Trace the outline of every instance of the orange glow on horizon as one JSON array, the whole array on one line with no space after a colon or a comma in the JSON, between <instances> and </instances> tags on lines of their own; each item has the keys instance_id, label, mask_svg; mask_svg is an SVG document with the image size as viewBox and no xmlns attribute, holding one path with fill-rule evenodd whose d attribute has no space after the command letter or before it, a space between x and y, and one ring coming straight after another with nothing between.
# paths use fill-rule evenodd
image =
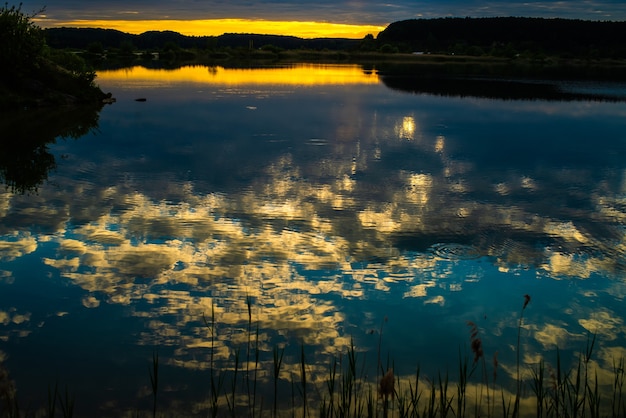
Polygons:
<instances>
[{"instance_id":1,"label":"orange glow on horizon","mask_svg":"<svg viewBox=\"0 0 626 418\"><path fill-rule=\"evenodd\" d=\"M42 27L84 27L110 29L114 29L133 34L140 34L147 31L160 31L171 30L189 36L217 36L227 33L248 33L274 35L286 35L304 38L341 38L360 39L369 34L376 35L383 30L386 26L341 24L325 22L305 21L280 21L237 19L187 20L83 20L61 21L42 18L34 20Z\"/></svg>"},{"instance_id":2,"label":"orange glow on horizon","mask_svg":"<svg viewBox=\"0 0 626 418\"><path fill-rule=\"evenodd\" d=\"M297 85L301 86L375 84L379 83L379 78L377 74L363 71L359 65L312 65L305 64L286 68L236 69L226 69L222 67L190 66L173 70L157 69L149 69L139 66L117 70L106 70L98 72L97 82L121 82L126 85L130 82L144 84L148 82L152 84L158 84L174 82L185 82L233 86L240 85Z\"/></svg>"}]
</instances>

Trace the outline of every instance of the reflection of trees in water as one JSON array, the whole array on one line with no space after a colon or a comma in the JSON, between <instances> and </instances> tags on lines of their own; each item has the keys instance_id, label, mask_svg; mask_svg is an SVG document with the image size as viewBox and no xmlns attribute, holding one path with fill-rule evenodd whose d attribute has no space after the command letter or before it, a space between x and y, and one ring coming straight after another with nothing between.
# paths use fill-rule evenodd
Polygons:
<instances>
[{"instance_id":1,"label":"reflection of trees in water","mask_svg":"<svg viewBox=\"0 0 626 418\"><path fill-rule=\"evenodd\" d=\"M34 191L48 178L48 173L56 167L55 157L49 151L48 145L56 142L56 138L68 138L77 139L97 128L100 107L72 107L52 109L40 109L14 112L3 114L0 120L0 129L3 133L3 151L0 155L0 179L12 192L21 194Z\"/></svg>"},{"instance_id":2,"label":"reflection of trees in water","mask_svg":"<svg viewBox=\"0 0 626 418\"><path fill-rule=\"evenodd\" d=\"M494 66L467 65L441 65L399 66L382 66L379 70L380 80L388 87L395 90L419 94L423 93L441 96L464 97L476 97L506 100L538 100L561 101L624 101L624 97L602 93L568 91L563 89L557 80L563 80L550 72L509 70ZM584 80L589 78L585 74L579 73L561 75L567 79L569 75L572 80ZM603 77L601 74L591 80L602 81L612 81L612 77Z\"/></svg>"}]
</instances>

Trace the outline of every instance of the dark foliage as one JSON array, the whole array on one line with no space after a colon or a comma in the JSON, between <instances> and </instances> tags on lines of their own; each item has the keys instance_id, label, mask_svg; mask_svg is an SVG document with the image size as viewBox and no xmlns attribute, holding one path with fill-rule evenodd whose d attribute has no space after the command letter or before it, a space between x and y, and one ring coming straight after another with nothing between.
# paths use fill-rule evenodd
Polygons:
<instances>
[{"instance_id":1,"label":"dark foliage","mask_svg":"<svg viewBox=\"0 0 626 418\"><path fill-rule=\"evenodd\" d=\"M96 73L76 54L61 51L51 50L46 45L43 31L32 22L34 15L27 15L21 11L21 7L9 7L6 3L0 10L0 76L0 108L36 107L46 105L72 104L85 101L100 102L105 96L94 83Z\"/></svg>"},{"instance_id":2,"label":"dark foliage","mask_svg":"<svg viewBox=\"0 0 626 418\"><path fill-rule=\"evenodd\" d=\"M260 49L269 47L281 50L318 50L341 51L426 52L480 56L485 55L508 57L525 54L535 57L546 54L581 58L626 58L626 22L508 17L491 18L450 18L405 20L392 23L375 38L371 35L358 39L329 38L307 39L289 36L254 34L225 34L218 36L187 36L171 31L151 31L136 35L108 29L82 28L51 28L44 31L47 42L52 48L72 48L87 49L96 43L107 49L116 48L127 42L142 50L157 50L172 42L182 49Z\"/></svg>"},{"instance_id":3,"label":"dark foliage","mask_svg":"<svg viewBox=\"0 0 626 418\"><path fill-rule=\"evenodd\" d=\"M40 28L33 24L31 20L32 16L27 15L22 12L20 7L10 6L6 5L0 9L0 54L2 64L0 66L0 74L11 76L16 75L31 68L36 65L45 45L43 33Z\"/></svg>"},{"instance_id":4,"label":"dark foliage","mask_svg":"<svg viewBox=\"0 0 626 418\"><path fill-rule=\"evenodd\" d=\"M563 55L618 58L626 57L626 22L593 21L558 19L503 17L495 18L450 18L406 20L392 23L378 35L378 42L397 45L406 52L416 51L439 52L466 52L469 47L479 48L486 53L504 55L524 52L558 54Z\"/></svg>"},{"instance_id":5,"label":"dark foliage","mask_svg":"<svg viewBox=\"0 0 626 418\"><path fill-rule=\"evenodd\" d=\"M252 34L225 34L218 36L186 36L176 32L168 31L151 31L136 35L109 29L79 28L52 28L44 30L48 45L54 48L72 48L85 49L97 42L105 48L118 48L125 40L140 49L161 49L170 42L181 48L197 48L201 49L232 48L258 49L270 45L282 49L350 50L358 48L362 41L353 39L331 38L305 39L292 36Z\"/></svg>"}]
</instances>

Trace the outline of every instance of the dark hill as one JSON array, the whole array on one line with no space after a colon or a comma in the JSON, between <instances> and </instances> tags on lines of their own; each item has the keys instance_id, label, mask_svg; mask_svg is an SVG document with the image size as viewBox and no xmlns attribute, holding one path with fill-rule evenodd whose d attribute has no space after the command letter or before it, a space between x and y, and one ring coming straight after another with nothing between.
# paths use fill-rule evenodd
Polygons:
<instances>
[{"instance_id":1,"label":"dark hill","mask_svg":"<svg viewBox=\"0 0 626 418\"><path fill-rule=\"evenodd\" d=\"M477 47L486 53L498 48L518 52L530 51L535 52L566 54L578 56L593 55L618 58L626 57L626 22L596 21L561 19L506 17L494 18L458 18L416 19L394 22L379 34L377 39L379 43L388 43L397 46L405 52L417 51L434 52L454 52L455 48Z\"/></svg>"},{"instance_id":2,"label":"dark hill","mask_svg":"<svg viewBox=\"0 0 626 418\"><path fill-rule=\"evenodd\" d=\"M56 48L69 48L86 49L90 44L99 43L105 48L117 48L124 42L129 42L134 46L141 49L159 49L171 42L182 48L223 48L227 47L236 48L259 48L269 45L284 49L297 49L302 48L311 49L348 50L360 47L361 40L327 38L307 39L290 36L251 34L225 34L218 36L186 36L176 32L168 31L150 31L137 35L109 29L83 28L50 28L45 30L46 39L49 46Z\"/></svg>"},{"instance_id":3,"label":"dark hill","mask_svg":"<svg viewBox=\"0 0 626 418\"><path fill-rule=\"evenodd\" d=\"M88 28L53 28L44 30L47 44L54 48L73 48L86 49L88 45L95 42L99 42L103 45L114 45L117 47L123 42L129 40L134 39L134 36L117 30L110 29Z\"/></svg>"},{"instance_id":4,"label":"dark hill","mask_svg":"<svg viewBox=\"0 0 626 418\"><path fill-rule=\"evenodd\" d=\"M144 49L150 49L163 47L167 42L172 42L183 48L187 48L198 47L202 45L206 45L206 40L210 37L188 37L172 31L152 31L146 32L140 35L131 34L116 30L111 29L89 28L50 28L45 30L46 43L53 48L69 48L86 49L90 44L99 43L105 48L117 48L124 42L130 42L133 46Z\"/></svg>"}]
</instances>

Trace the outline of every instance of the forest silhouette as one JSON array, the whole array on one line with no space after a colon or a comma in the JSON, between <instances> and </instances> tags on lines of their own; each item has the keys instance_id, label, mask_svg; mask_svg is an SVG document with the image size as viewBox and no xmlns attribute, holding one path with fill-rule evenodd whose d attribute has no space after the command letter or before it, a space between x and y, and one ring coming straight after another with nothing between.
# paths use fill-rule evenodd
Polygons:
<instances>
[{"instance_id":1,"label":"forest silhouette","mask_svg":"<svg viewBox=\"0 0 626 418\"><path fill-rule=\"evenodd\" d=\"M489 18L457 18L413 19L394 22L377 35L368 35L362 39L325 38L307 39L287 35L239 34L230 33L217 36L187 36L171 31L151 31L136 35L110 29L82 28L52 28L45 30L47 43L54 48L86 48L97 42L105 48L115 48L126 42L140 49L160 48L171 42L182 48L262 48L269 45L286 50L301 49L324 49L334 51L367 51L378 50L407 53L419 52L476 55L514 56L518 54L547 54L568 57L607 58L622 58L626 56L626 22L510 17Z\"/></svg>"}]
</instances>

